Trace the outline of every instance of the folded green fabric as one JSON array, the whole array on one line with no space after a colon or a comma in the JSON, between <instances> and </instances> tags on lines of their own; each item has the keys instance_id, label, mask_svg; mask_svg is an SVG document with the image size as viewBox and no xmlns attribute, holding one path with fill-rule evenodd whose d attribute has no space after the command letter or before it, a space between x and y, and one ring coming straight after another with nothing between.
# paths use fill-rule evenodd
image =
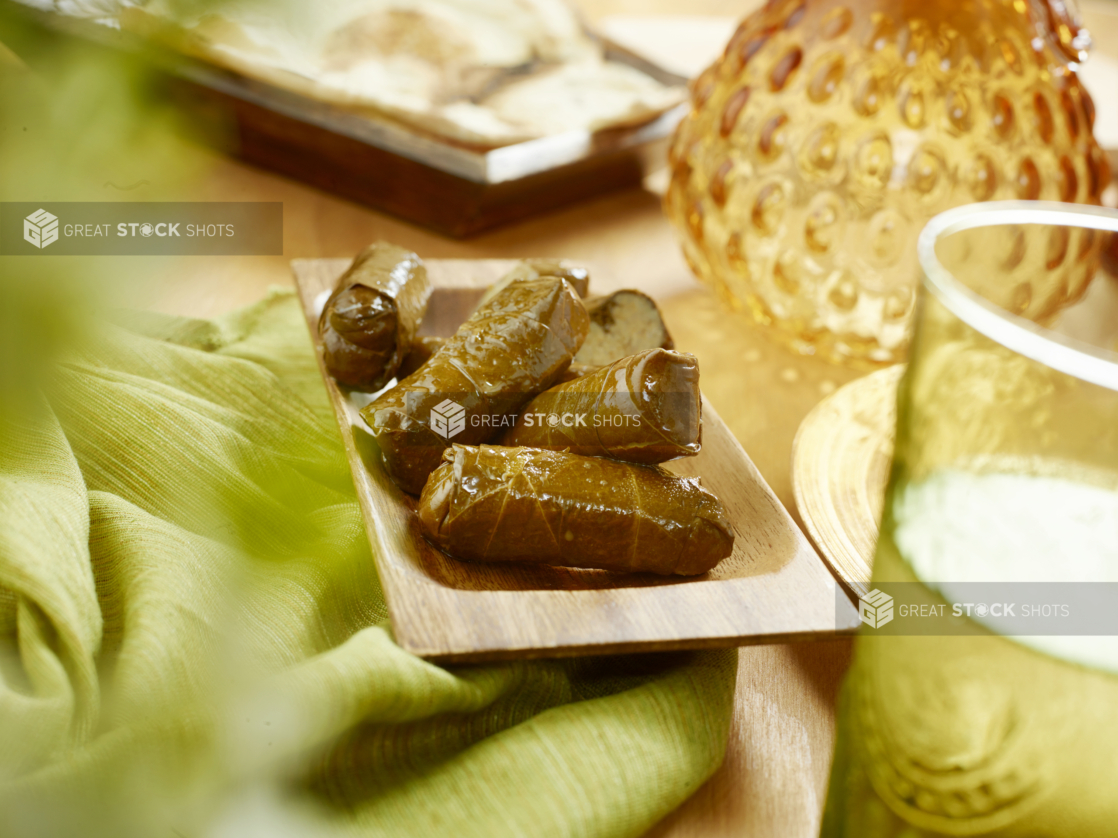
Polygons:
<instances>
[{"instance_id":1,"label":"folded green fabric","mask_svg":"<svg viewBox=\"0 0 1118 838\"><path fill-rule=\"evenodd\" d=\"M0 836L168 837L281 836L637 836L691 794L722 761L728 732L737 655L727 652L440 667L410 656L394 644L351 479L294 295L278 291L256 306L212 322L133 314L71 352L47 382L42 400L4 413L0 450Z\"/></svg>"}]
</instances>

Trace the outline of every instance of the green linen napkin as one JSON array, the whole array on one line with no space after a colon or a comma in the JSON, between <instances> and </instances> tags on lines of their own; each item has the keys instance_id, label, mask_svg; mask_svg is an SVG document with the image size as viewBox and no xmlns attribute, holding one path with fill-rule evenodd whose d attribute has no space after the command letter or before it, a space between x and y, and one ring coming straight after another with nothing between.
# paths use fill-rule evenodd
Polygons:
<instances>
[{"instance_id":1,"label":"green linen napkin","mask_svg":"<svg viewBox=\"0 0 1118 838\"><path fill-rule=\"evenodd\" d=\"M299 836L637 836L691 794L721 763L727 739L736 662L734 651L440 667L408 655L394 644L353 488L299 307L291 292L275 292L257 305L211 322L135 314L102 330L54 370L39 402L4 411L0 448L0 835L99 838Z\"/></svg>"}]
</instances>

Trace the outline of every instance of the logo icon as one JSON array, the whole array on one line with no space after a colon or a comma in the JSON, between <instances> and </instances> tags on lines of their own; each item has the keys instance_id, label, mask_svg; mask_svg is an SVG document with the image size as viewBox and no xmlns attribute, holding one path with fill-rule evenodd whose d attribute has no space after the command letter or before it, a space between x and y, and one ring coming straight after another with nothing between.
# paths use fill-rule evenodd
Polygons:
<instances>
[{"instance_id":1,"label":"logo icon","mask_svg":"<svg viewBox=\"0 0 1118 838\"><path fill-rule=\"evenodd\" d=\"M155 231L155 229L152 224L148 223L143 223L140 227L139 231L142 236L147 237L152 236Z\"/></svg>"},{"instance_id":2,"label":"logo icon","mask_svg":"<svg viewBox=\"0 0 1118 838\"><path fill-rule=\"evenodd\" d=\"M893 598L878 589L875 589L859 600L859 614L861 621L873 628L879 628L892 621L894 608Z\"/></svg>"},{"instance_id":3,"label":"logo icon","mask_svg":"<svg viewBox=\"0 0 1118 838\"><path fill-rule=\"evenodd\" d=\"M24 219L24 239L28 242L41 249L46 247L58 239L58 220L56 216L41 208Z\"/></svg>"},{"instance_id":4,"label":"logo icon","mask_svg":"<svg viewBox=\"0 0 1118 838\"><path fill-rule=\"evenodd\" d=\"M431 429L445 439L449 439L461 432L465 428L466 420L466 409L451 400L447 399L434 407L431 412Z\"/></svg>"}]
</instances>

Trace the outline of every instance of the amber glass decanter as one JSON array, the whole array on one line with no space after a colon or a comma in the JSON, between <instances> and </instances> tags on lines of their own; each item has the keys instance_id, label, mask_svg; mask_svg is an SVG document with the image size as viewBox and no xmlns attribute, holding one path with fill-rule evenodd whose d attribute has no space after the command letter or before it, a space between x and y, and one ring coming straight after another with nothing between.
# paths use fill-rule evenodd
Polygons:
<instances>
[{"instance_id":1,"label":"amber glass decanter","mask_svg":"<svg viewBox=\"0 0 1118 838\"><path fill-rule=\"evenodd\" d=\"M1097 205L1109 177L1106 159L1092 136L1093 105L1074 72L1089 43L1072 10L1061 0L783 0L772 2L742 23L721 57L693 84L693 109L678 127L670 155L673 176L664 202L691 268L734 308L745 311L797 351L857 366L870 366L904 359L916 288L915 237L928 218L955 205L999 199L1044 199ZM992 234L984 257L991 263L985 295L996 304L1041 323L1082 294L1098 264L1101 238L1088 230L1005 229Z\"/></svg>"}]
</instances>

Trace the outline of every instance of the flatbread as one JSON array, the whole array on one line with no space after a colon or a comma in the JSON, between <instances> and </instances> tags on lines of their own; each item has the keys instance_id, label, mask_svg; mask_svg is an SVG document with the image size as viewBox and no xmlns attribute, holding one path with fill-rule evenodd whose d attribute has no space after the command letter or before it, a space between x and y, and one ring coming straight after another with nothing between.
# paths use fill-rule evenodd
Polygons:
<instances>
[{"instance_id":1,"label":"flatbread","mask_svg":"<svg viewBox=\"0 0 1118 838\"><path fill-rule=\"evenodd\" d=\"M250 0L203 5L205 12L186 17L176 13L170 0L151 0L141 6L121 5L120 26L173 44L178 49L233 70L323 101L382 115L464 144L493 147L574 130L593 130L646 121L684 100L684 88L667 86L632 67L605 59L601 45L588 35L575 13L561 0L330 0L273 2ZM111 0L95 0L99 15Z\"/></svg>"}]
</instances>

